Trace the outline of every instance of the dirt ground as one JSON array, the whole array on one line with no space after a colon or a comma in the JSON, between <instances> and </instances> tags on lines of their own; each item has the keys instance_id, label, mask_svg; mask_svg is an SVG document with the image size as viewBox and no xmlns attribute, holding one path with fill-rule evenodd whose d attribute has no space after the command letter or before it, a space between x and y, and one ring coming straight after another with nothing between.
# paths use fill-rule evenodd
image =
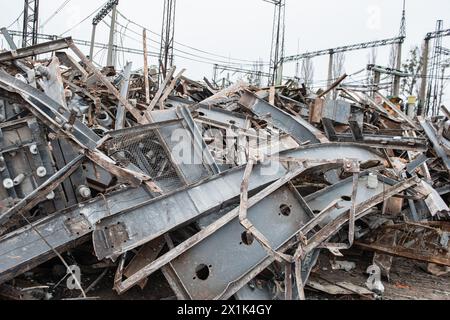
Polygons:
<instances>
[{"instance_id":1,"label":"dirt ground","mask_svg":"<svg viewBox=\"0 0 450 320\"><path fill-rule=\"evenodd\" d=\"M450 274L438 277L427 272L427 264L401 258L395 258L392 267L390 275L390 281L382 280L386 290L381 300L450 300ZM337 258L324 252L321 256L311 275L311 279L318 280L322 283L333 284L345 282L361 288L366 288L365 284L368 277L365 272L372 263L373 254L355 250L354 251L345 252L345 257ZM112 290L114 284L115 268L110 268L108 272L103 278L88 294L89 299L102 300L175 300L175 296L161 272L156 273L150 277L146 286L143 290L139 287L135 287L123 295L119 295ZM57 274L57 269L51 265L58 261L54 260L48 263L46 267L35 269L32 273L23 276L22 281L26 281L28 287L35 285L48 285L51 289L52 299L75 299L80 298L80 292L76 290L68 290L65 285L66 280L63 274ZM343 295L330 295L307 286L306 295L308 300L365 300L368 298L357 294ZM348 272L343 270L333 270L330 263L335 259L339 261L348 261L356 263L356 268ZM98 277L102 270L83 275L82 282L83 288L88 288ZM40 279L39 283L35 282L36 277ZM371 293L369 298L373 299Z\"/></svg>"},{"instance_id":2,"label":"dirt ground","mask_svg":"<svg viewBox=\"0 0 450 320\"><path fill-rule=\"evenodd\" d=\"M385 292L382 298L384 300L450 300L450 274L443 276L436 276L432 275L427 272L427 264L401 258L394 258L389 282L384 280ZM325 279L331 283L343 282L343 281L351 283L357 286L364 287L368 277L365 272L372 262L372 255L367 253L358 252L354 252L336 260L352 261L356 263L356 268L349 272L342 270L332 270L329 257L322 256L312 275ZM358 296L332 296L311 290L307 290L307 296L309 293L309 299L365 299Z\"/></svg>"}]
</instances>

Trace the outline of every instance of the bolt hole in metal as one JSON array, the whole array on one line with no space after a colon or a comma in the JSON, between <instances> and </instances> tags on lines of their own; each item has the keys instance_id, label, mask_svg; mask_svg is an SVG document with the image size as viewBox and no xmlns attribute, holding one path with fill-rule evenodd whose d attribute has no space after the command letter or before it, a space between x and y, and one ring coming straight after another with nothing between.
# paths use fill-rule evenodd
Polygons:
<instances>
[{"instance_id":1,"label":"bolt hole in metal","mask_svg":"<svg viewBox=\"0 0 450 320\"><path fill-rule=\"evenodd\" d=\"M341 198L343 201L350 202L352 201L352 198L349 196L342 196Z\"/></svg>"},{"instance_id":2,"label":"bolt hole in metal","mask_svg":"<svg viewBox=\"0 0 450 320\"><path fill-rule=\"evenodd\" d=\"M198 278L200 280L204 281L208 279L210 275L210 268L213 266L208 266L204 264L202 264L197 267L195 272L196 276L196 277L192 278L195 280Z\"/></svg>"},{"instance_id":3,"label":"bolt hole in metal","mask_svg":"<svg viewBox=\"0 0 450 320\"><path fill-rule=\"evenodd\" d=\"M253 234L247 231L246 231L242 233L241 238L242 240L241 245L244 244L248 246L251 246L254 242L255 238L254 238Z\"/></svg>"},{"instance_id":4,"label":"bolt hole in metal","mask_svg":"<svg viewBox=\"0 0 450 320\"><path fill-rule=\"evenodd\" d=\"M282 215L286 217L289 217L291 214L291 209L288 205L284 204L283 203L280 207L280 215Z\"/></svg>"}]
</instances>

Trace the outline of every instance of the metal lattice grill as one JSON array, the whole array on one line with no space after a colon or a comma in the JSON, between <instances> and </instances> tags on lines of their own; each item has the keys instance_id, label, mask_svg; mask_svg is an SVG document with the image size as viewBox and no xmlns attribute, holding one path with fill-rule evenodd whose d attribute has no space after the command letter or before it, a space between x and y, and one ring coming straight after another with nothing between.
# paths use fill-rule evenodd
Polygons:
<instances>
[{"instance_id":1,"label":"metal lattice grill","mask_svg":"<svg viewBox=\"0 0 450 320\"><path fill-rule=\"evenodd\" d=\"M107 148L110 156L123 165L127 166L131 164L135 166L143 172L151 177L163 191L167 192L172 191L183 186L183 182L179 177L170 157L161 144L156 129L147 129L145 130L133 130L115 137L107 142Z\"/></svg>"}]
</instances>

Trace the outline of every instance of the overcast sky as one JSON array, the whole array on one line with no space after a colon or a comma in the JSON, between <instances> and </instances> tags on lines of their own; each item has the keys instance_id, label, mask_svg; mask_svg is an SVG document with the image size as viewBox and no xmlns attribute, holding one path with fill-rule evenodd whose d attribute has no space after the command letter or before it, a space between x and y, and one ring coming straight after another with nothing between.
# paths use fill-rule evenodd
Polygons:
<instances>
[{"instance_id":1,"label":"overcast sky","mask_svg":"<svg viewBox=\"0 0 450 320\"><path fill-rule=\"evenodd\" d=\"M224 57L194 51L189 48L177 45L177 49L185 52L176 51L175 63L179 68L183 67L188 69L187 75L195 79L201 79L205 76L212 78L213 60L239 62L233 59L269 61L273 11L273 5L260 0L177 0L176 42ZM301 52L312 51L350 44L394 37L399 34L402 5L403 0L286 0L286 55L292 55ZM450 0L407 0L407 39L404 51L404 58L412 46L421 44L426 33L435 29L437 19L444 19L444 28L449 28ZM107 0L72 0L44 26L42 33L59 35L71 28L100 7ZM119 9L125 16L159 34L161 30L163 0L120 0ZM9 26L23 10L23 0L0 0L0 26ZM350 74L364 68L368 59L368 50L346 53L345 71ZM120 17L118 22L129 27L122 37L124 46L136 48L141 48L141 29ZM65 0L41 0L40 22L45 22ZM91 17L67 34L78 39L89 40L91 32ZM326 78L327 57L314 58L315 80L319 83ZM142 67L142 56L120 55L118 64L122 65L124 60L132 60L135 69ZM388 65L389 48L380 48L377 53L378 57L377 64ZM97 40L106 43L108 38L107 26L100 24ZM155 52L159 38L155 35L149 34L149 45L156 47L149 49ZM106 62L106 54L103 52L97 52L96 60ZM286 75L293 75L295 65L286 66ZM444 47L450 47L450 37L444 40ZM185 58L206 61L208 62L196 62ZM18 29L17 22L10 29ZM450 103L450 93L445 100ZM150 63L156 64L156 59Z\"/></svg>"}]
</instances>

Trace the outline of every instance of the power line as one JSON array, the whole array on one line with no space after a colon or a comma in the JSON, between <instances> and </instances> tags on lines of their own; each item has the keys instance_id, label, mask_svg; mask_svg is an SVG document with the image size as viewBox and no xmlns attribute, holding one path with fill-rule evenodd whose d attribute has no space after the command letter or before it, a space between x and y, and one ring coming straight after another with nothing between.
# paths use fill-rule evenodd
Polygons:
<instances>
[{"instance_id":1,"label":"power line","mask_svg":"<svg viewBox=\"0 0 450 320\"><path fill-rule=\"evenodd\" d=\"M115 49L120 52L124 52L137 55L142 55L144 50L133 48L117 46L116 45ZM51 41L63 38L55 35L41 34L36 35L40 40ZM75 44L82 46L90 47L91 41L76 39L72 39ZM99 49L108 49L108 44L101 43L95 42L94 46ZM20 31L10 31L10 36L22 36L24 32ZM155 52L148 52L148 56L157 57L160 55Z\"/></svg>"},{"instance_id":2,"label":"power line","mask_svg":"<svg viewBox=\"0 0 450 320\"><path fill-rule=\"evenodd\" d=\"M246 64L219 60L198 55L183 50L177 49L175 48L174 50L183 54L204 60L205 61L194 60L196 59L191 59L192 61L203 62L207 62L207 64L229 64L241 66L252 66L255 64ZM125 38L126 37L135 41L141 44L141 40L138 40L125 34ZM141 34L131 29L126 30L138 36ZM186 59L190 59L189 58L181 56L180 54L174 54L174 56L179 57ZM124 28L125 26L119 22L116 22L117 25L122 27ZM159 44L156 40L152 39L149 39L149 40L158 44ZM110 27L108 23L103 21L103 23ZM151 48L155 49L159 49L148 45ZM143 28L146 30L148 29Z\"/></svg>"},{"instance_id":3,"label":"power line","mask_svg":"<svg viewBox=\"0 0 450 320\"><path fill-rule=\"evenodd\" d=\"M223 63L243 66L244 65L249 66L254 64L254 61L250 60L239 59L228 57L201 50L175 41L176 44L190 49L199 52L209 55L227 59L227 61L220 60L198 55L182 50L174 48L174 50L189 56L195 57L196 59L189 58L178 54L177 57L184 59L193 61L213 65L211 64ZM86 21L90 18L108 2L105 2L86 17L72 27L60 34L62 36L70 32ZM161 36L155 32L137 23L132 21L123 15L122 13L118 12L120 16L126 20L129 23L146 30L160 38ZM41 27L45 26L48 22L62 10L71 0L66 0L47 21L43 23ZM140 34L119 23L117 24L129 31L137 35L141 35ZM159 44L159 42L153 39L149 40ZM241 63L235 62L230 62L230 60L237 61L242 61ZM243 64L242 62L247 62L247 64ZM129 36L125 35L126 37L130 38ZM21 18L19 17L16 21Z\"/></svg>"},{"instance_id":4,"label":"power line","mask_svg":"<svg viewBox=\"0 0 450 320\"><path fill-rule=\"evenodd\" d=\"M72 1L70 0L66 0L49 18L43 23L42 23L40 27L43 28L59 13Z\"/></svg>"},{"instance_id":5,"label":"power line","mask_svg":"<svg viewBox=\"0 0 450 320\"><path fill-rule=\"evenodd\" d=\"M225 59L243 62L249 63L253 63L256 61L251 60L241 59L228 57L203 50L199 49L193 47L176 41L174 41L174 43L180 46L202 53L213 56ZM137 23L131 20L125 16L119 11L118 10L118 14L124 19L131 24L132 24L142 29L144 29L159 38L161 37L161 35L149 29L144 26ZM269 63L265 62L262 63L265 65L269 65ZM184 51L178 50L182 53Z\"/></svg>"},{"instance_id":6,"label":"power line","mask_svg":"<svg viewBox=\"0 0 450 320\"><path fill-rule=\"evenodd\" d=\"M70 32L89 19L101 9L106 3L105 1L102 5L97 8L86 17L82 20L66 31L62 33L59 35L60 37Z\"/></svg>"},{"instance_id":7,"label":"power line","mask_svg":"<svg viewBox=\"0 0 450 320\"><path fill-rule=\"evenodd\" d=\"M23 9L22 11L18 17L18 18L13 21L6 29L8 29L20 20L24 13Z\"/></svg>"},{"instance_id":8,"label":"power line","mask_svg":"<svg viewBox=\"0 0 450 320\"><path fill-rule=\"evenodd\" d=\"M179 54L175 54L174 56L178 58L191 61L209 65L214 65L218 63L215 61L210 61L200 60L184 56ZM142 44L141 40L139 40L125 33L122 33L123 37L127 38L136 42L137 43ZM139 54L143 54L143 50L137 49L133 49L132 53ZM156 47L149 44L147 44L147 47L153 49L158 50L160 49ZM106 25L109 29L110 26L111 25L104 21L101 22ZM134 31L130 29L129 29L127 30L131 32L138 35L139 34ZM148 54L151 56L158 57L156 54ZM117 22L119 26L123 27L123 25ZM207 59L209 58L204 58Z\"/></svg>"},{"instance_id":9,"label":"power line","mask_svg":"<svg viewBox=\"0 0 450 320\"><path fill-rule=\"evenodd\" d=\"M398 37L394 38L368 42L339 47L312 52L305 53L303 54L285 57L283 60L284 63L297 61L308 58L313 58L318 56L327 55L343 52L359 50L372 48L376 47L387 46L393 44L403 43L405 38L403 37Z\"/></svg>"},{"instance_id":10,"label":"power line","mask_svg":"<svg viewBox=\"0 0 450 320\"><path fill-rule=\"evenodd\" d=\"M200 60L189 57L184 56L179 54L174 54L175 57L178 58L191 61L209 65L214 65L218 63L215 61L210 61ZM138 43L141 43L141 40L139 40L125 33L123 33L123 37L127 38L134 41ZM156 47L149 44L147 44L147 47L153 49L159 50L160 49ZM103 23L109 27L109 24L103 21ZM128 31L131 31L132 33L136 33L134 31L129 29ZM120 26L121 26L119 23L117 24ZM136 49L136 51L140 51L138 50ZM143 50L142 53L143 55Z\"/></svg>"},{"instance_id":11,"label":"power line","mask_svg":"<svg viewBox=\"0 0 450 320\"><path fill-rule=\"evenodd\" d=\"M175 51L192 56L196 58L205 59L203 60L211 61L207 64L226 63L231 63L228 61L224 62L224 61L217 60L210 58L193 54L182 50L176 49L174 49ZM137 32L131 29L128 29L128 31L136 35L140 36L140 33ZM127 35L124 35L127 37L139 43L141 43L141 41L131 37ZM122 23L116 22L118 26L124 27ZM158 44L160 43L153 39L149 39L149 40ZM178 57L183 57L179 55L174 55ZM104 23L109 27L109 26L105 21ZM204 62L196 60L195 61L200 62ZM154 49L155 49L155 47L150 47ZM193 58L192 60L193 62L195 60ZM186 59L190 59L185 57L184 57ZM143 28L146 30L148 29ZM156 49L160 49L158 48L156 48ZM232 63L235 64L237 63Z\"/></svg>"}]
</instances>

